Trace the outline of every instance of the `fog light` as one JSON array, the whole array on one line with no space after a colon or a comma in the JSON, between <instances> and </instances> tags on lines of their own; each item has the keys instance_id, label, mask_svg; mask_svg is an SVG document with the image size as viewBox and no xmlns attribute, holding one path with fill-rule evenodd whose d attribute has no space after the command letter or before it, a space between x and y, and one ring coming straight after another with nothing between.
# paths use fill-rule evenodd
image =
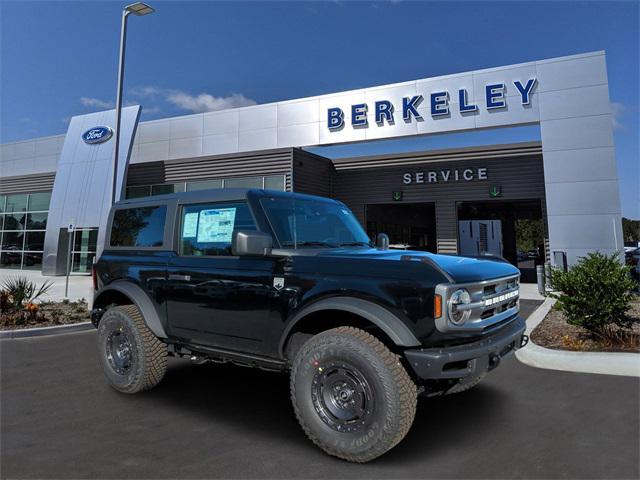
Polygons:
<instances>
[{"instance_id":1,"label":"fog light","mask_svg":"<svg viewBox=\"0 0 640 480\"><path fill-rule=\"evenodd\" d=\"M468 291L464 289L458 289L450 297L448 303L448 311L451 322L457 325L461 325L467 321L470 315L470 310L459 309L460 306L470 304L471 302L471 297Z\"/></svg>"}]
</instances>

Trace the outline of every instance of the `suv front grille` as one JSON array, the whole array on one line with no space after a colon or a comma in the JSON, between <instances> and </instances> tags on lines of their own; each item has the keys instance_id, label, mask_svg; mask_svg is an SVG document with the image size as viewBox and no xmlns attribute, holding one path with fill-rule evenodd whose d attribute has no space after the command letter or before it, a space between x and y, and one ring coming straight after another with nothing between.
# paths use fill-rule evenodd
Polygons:
<instances>
[{"instance_id":1,"label":"suv front grille","mask_svg":"<svg viewBox=\"0 0 640 480\"><path fill-rule=\"evenodd\" d=\"M443 285L440 291L444 294L442 299L446 301L455 290L462 288L467 290L471 298L471 302L466 309L470 311L468 318L464 323L458 324L444 320L435 323L440 331L476 331L483 332L493 329L515 317L519 309L519 274L509 277L469 284L453 284Z\"/></svg>"}]
</instances>

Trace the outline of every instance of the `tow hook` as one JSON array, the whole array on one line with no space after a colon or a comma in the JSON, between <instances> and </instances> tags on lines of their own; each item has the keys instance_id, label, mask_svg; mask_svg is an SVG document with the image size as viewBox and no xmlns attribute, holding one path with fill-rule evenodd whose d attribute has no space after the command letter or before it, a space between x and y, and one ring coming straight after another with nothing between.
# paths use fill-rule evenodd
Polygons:
<instances>
[{"instance_id":1,"label":"tow hook","mask_svg":"<svg viewBox=\"0 0 640 480\"><path fill-rule=\"evenodd\" d=\"M529 340L529 336L524 334L521 336L520 343L520 344L518 348L522 348L526 346L528 344Z\"/></svg>"},{"instance_id":2,"label":"tow hook","mask_svg":"<svg viewBox=\"0 0 640 480\"><path fill-rule=\"evenodd\" d=\"M496 354L492 354L489 359L489 370L493 370L494 369L498 366L501 360L500 356Z\"/></svg>"}]
</instances>

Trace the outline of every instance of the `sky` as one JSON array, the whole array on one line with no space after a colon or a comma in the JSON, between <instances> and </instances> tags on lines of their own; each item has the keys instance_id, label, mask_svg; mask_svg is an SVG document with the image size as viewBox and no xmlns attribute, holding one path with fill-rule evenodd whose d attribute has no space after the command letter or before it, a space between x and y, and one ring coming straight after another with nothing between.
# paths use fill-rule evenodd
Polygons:
<instances>
[{"instance_id":1,"label":"sky","mask_svg":"<svg viewBox=\"0 0 640 480\"><path fill-rule=\"evenodd\" d=\"M146 120L303 97L599 50L606 50L623 215L640 220L639 123L639 31L640 2L542 2L536 1L490 2L338 1L316 2L176 2L148 0L157 10L147 17L129 18L124 104L143 104L142 121ZM120 13L126 3L116 1L42 2L0 0L0 143L65 133L71 116L112 108L115 99ZM438 135L314 149L319 153L332 157L539 140L537 125L460 134Z\"/></svg>"}]
</instances>

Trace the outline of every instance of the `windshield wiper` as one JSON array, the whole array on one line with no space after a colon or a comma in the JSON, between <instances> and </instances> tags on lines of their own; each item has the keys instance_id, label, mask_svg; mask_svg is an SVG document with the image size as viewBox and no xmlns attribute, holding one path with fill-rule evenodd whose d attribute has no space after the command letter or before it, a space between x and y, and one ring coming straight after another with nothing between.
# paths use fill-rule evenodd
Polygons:
<instances>
[{"instance_id":1,"label":"windshield wiper","mask_svg":"<svg viewBox=\"0 0 640 480\"><path fill-rule=\"evenodd\" d=\"M298 242L287 242L283 243L284 247L290 246L303 247L327 247L334 248L338 246L338 245L326 242L318 241L302 241Z\"/></svg>"},{"instance_id":2,"label":"windshield wiper","mask_svg":"<svg viewBox=\"0 0 640 480\"><path fill-rule=\"evenodd\" d=\"M369 246L370 248L371 244L369 242L359 241L351 241L349 242L342 242L337 245L340 246Z\"/></svg>"}]
</instances>

